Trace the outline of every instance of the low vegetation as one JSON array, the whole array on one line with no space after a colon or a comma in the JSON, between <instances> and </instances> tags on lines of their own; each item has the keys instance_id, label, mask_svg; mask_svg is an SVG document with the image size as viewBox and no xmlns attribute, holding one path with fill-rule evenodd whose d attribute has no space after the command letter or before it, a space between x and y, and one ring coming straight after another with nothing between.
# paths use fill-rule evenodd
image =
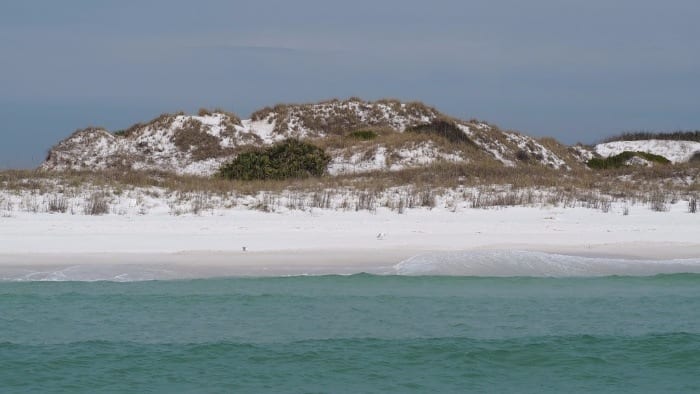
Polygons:
<instances>
[{"instance_id":1,"label":"low vegetation","mask_svg":"<svg viewBox=\"0 0 700 394\"><path fill-rule=\"evenodd\" d=\"M227 116L230 123L237 124L241 123L239 116L233 113L220 108L216 108L212 110L204 108L200 108L196 114L201 117L204 116L210 116L216 114L222 114Z\"/></svg>"},{"instance_id":2,"label":"low vegetation","mask_svg":"<svg viewBox=\"0 0 700 394\"><path fill-rule=\"evenodd\" d=\"M649 132L645 131L629 132L623 133L606 139L601 142L629 141L646 140L656 139L657 140L667 140L690 141L700 142L700 130L696 131L686 131L664 132Z\"/></svg>"},{"instance_id":3,"label":"low vegetation","mask_svg":"<svg viewBox=\"0 0 700 394\"><path fill-rule=\"evenodd\" d=\"M11 216L16 212L48 212L96 215L111 213L120 215L144 214L165 204L172 215L190 214L201 215L238 206L270 212L288 209L293 210L330 209L351 211L364 210L372 212L383 207L401 214L405 209L421 207L453 210L494 208L509 206L539 206L584 207L623 215L641 206L651 210L666 211L674 204L683 202L690 213L697 210L697 197L700 193L700 167L684 164L669 166L611 168L605 171L593 171L579 167L566 172L536 166L509 168L498 164L437 162L426 167L406 169L389 173L381 171L359 175L311 177L303 179L229 179L218 177L179 176L169 172L112 170L75 172L13 171L0 171L0 216Z\"/></svg>"},{"instance_id":4,"label":"low vegetation","mask_svg":"<svg viewBox=\"0 0 700 394\"><path fill-rule=\"evenodd\" d=\"M358 130L350 133L349 136L353 138L354 139L364 141L372 140L378 137L378 135L375 131L366 129L364 130Z\"/></svg>"},{"instance_id":5,"label":"low vegetation","mask_svg":"<svg viewBox=\"0 0 700 394\"><path fill-rule=\"evenodd\" d=\"M109 204L106 197L104 192L95 192L88 197L85 202L84 207L84 215L91 215L95 216L102 215L109 213Z\"/></svg>"},{"instance_id":6,"label":"low vegetation","mask_svg":"<svg viewBox=\"0 0 700 394\"><path fill-rule=\"evenodd\" d=\"M202 123L194 119L191 119L183 124L182 128L176 131L173 137L173 142L177 148L184 152L190 152L194 160L203 160L208 158L219 157L232 154L231 151L222 147L219 142L218 138L203 131Z\"/></svg>"},{"instance_id":7,"label":"low vegetation","mask_svg":"<svg viewBox=\"0 0 700 394\"><path fill-rule=\"evenodd\" d=\"M138 131L144 128L149 127L153 129L165 129L170 128L176 117L182 115L186 114L183 112L177 112L172 114L168 113L164 113L153 119L147 122L143 123L137 123L128 128L124 130L120 130L118 135L124 137L129 137Z\"/></svg>"},{"instance_id":8,"label":"low vegetation","mask_svg":"<svg viewBox=\"0 0 700 394\"><path fill-rule=\"evenodd\" d=\"M437 135L446 139L454 143L460 143L472 145L475 145L463 131L457 127L455 122L443 119L438 119L429 123L407 128L406 131L413 133L420 133L432 135Z\"/></svg>"},{"instance_id":9,"label":"low vegetation","mask_svg":"<svg viewBox=\"0 0 700 394\"><path fill-rule=\"evenodd\" d=\"M324 175L327 166L331 159L322 149L314 145L294 139L289 139L282 142L266 148L257 148L240 154L232 161L223 165L219 171L219 175L225 179L246 180L266 180L270 179L279 180L293 178L300 179Z\"/></svg>"},{"instance_id":10,"label":"low vegetation","mask_svg":"<svg viewBox=\"0 0 700 394\"><path fill-rule=\"evenodd\" d=\"M645 152L639 152L625 151L619 154L605 158L593 158L587 162L588 167L594 169L606 169L619 168L627 165L628 161L634 157L638 157L652 163L663 164L668 164L671 162L661 155L657 155Z\"/></svg>"}]
</instances>

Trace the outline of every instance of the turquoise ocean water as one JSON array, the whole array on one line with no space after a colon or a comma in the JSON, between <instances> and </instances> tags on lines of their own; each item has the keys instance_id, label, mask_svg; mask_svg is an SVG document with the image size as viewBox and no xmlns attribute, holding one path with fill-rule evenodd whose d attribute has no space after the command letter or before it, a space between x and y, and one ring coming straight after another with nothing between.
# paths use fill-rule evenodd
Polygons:
<instances>
[{"instance_id":1,"label":"turquoise ocean water","mask_svg":"<svg viewBox=\"0 0 700 394\"><path fill-rule=\"evenodd\" d=\"M349 276L213 279L133 282L0 282L0 393L27 392L335 392L437 392L700 392L700 274L678 274L643 277L557 278L512 278L375 276L362 274Z\"/></svg>"}]
</instances>

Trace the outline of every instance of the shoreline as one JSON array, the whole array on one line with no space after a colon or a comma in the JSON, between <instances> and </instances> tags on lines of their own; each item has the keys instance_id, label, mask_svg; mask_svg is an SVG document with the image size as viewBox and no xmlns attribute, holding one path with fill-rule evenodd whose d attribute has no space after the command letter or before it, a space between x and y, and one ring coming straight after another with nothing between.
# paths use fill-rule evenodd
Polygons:
<instances>
[{"instance_id":1,"label":"shoreline","mask_svg":"<svg viewBox=\"0 0 700 394\"><path fill-rule=\"evenodd\" d=\"M686 266L686 262L693 264L700 262L700 244L662 242L658 243L615 243L580 245L548 245L514 244L484 245L468 249L320 249L253 251L183 251L171 253L0 253L0 279L13 280L20 278L31 280L34 275L39 280L62 279L61 275L79 280L95 280L138 277L148 279L184 279L230 277L271 277L313 275L347 275L363 273L382 275L401 274L397 270L398 265L416 258L451 255L458 256L458 260L470 262L472 257L477 261L484 256L501 255L500 260L480 268L489 272L503 269L507 277L508 266L513 264L508 257L518 253L533 253L548 258L564 260L572 258L585 262L595 268L598 263L602 266L609 260L624 264L665 267ZM663 267L658 273L667 273Z\"/></svg>"},{"instance_id":2,"label":"shoreline","mask_svg":"<svg viewBox=\"0 0 700 394\"><path fill-rule=\"evenodd\" d=\"M418 255L434 253L462 252L466 253L511 251L543 253L547 254L591 258L637 260L671 260L700 258L700 243L649 242L611 243L600 244L583 244L561 245L513 243L483 245L462 249L441 249L421 248L411 249L389 248L370 248L364 249L332 248L248 251L214 250L187 250L171 252L56 252L0 253L0 266L17 264L30 266L34 265L97 264L116 264L127 265L148 263L153 264L200 264L204 266L237 266L260 265L275 266L307 264L311 266L337 266L342 265L365 266L392 265Z\"/></svg>"}]
</instances>

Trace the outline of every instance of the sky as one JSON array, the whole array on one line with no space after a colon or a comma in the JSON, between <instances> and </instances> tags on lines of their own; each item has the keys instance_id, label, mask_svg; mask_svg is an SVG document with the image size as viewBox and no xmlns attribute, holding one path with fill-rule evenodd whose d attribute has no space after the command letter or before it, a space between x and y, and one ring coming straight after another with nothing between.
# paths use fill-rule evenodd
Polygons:
<instances>
[{"instance_id":1,"label":"sky","mask_svg":"<svg viewBox=\"0 0 700 394\"><path fill-rule=\"evenodd\" d=\"M0 142L0 168L27 168L39 165L50 147L80 127L101 126L115 131L167 112L195 112L200 107L228 109L245 118L256 109L282 102L306 102L355 96L370 100L388 98L425 102L452 116L467 119L475 118L534 136L552 136L565 143L592 143L606 136L632 130L700 130L700 2L693 0L484 0L469 1L289 0L226 1L222 0L128 0L99 2L91 0L25 0L0 2Z\"/></svg>"}]
</instances>

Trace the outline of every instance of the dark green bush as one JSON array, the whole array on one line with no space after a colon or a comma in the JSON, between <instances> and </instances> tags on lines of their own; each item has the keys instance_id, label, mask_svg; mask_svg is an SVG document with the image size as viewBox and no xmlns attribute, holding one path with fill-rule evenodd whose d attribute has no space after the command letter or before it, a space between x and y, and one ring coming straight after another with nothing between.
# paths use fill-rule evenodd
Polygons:
<instances>
[{"instance_id":1,"label":"dark green bush","mask_svg":"<svg viewBox=\"0 0 700 394\"><path fill-rule=\"evenodd\" d=\"M227 179L248 180L282 179L295 178L304 178L323 175L331 158L320 147L294 139L289 139L282 142L266 148L260 148L239 154L233 161L222 165L219 171L220 176Z\"/></svg>"},{"instance_id":2,"label":"dark green bush","mask_svg":"<svg viewBox=\"0 0 700 394\"><path fill-rule=\"evenodd\" d=\"M438 119L428 123L407 128L406 131L409 132L438 135L444 137L452 142L469 144L474 145L473 141L460 129L457 126L454 122L442 119Z\"/></svg>"},{"instance_id":3,"label":"dark green bush","mask_svg":"<svg viewBox=\"0 0 700 394\"><path fill-rule=\"evenodd\" d=\"M351 137L358 140L363 140L365 141L374 139L378 137L377 133L371 130L358 130L351 133L350 134Z\"/></svg>"},{"instance_id":4,"label":"dark green bush","mask_svg":"<svg viewBox=\"0 0 700 394\"><path fill-rule=\"evenodd\" d=\"M607 158L593 158L587 162L588 167L595 169L608 169L619 168L625 165L628 160L636 156L637 156L653 163L666 164L670 163L669 160L662 156L644 152L639 152L625 151L617 155L611 156Z\"/></svg>"}]
</instances>

